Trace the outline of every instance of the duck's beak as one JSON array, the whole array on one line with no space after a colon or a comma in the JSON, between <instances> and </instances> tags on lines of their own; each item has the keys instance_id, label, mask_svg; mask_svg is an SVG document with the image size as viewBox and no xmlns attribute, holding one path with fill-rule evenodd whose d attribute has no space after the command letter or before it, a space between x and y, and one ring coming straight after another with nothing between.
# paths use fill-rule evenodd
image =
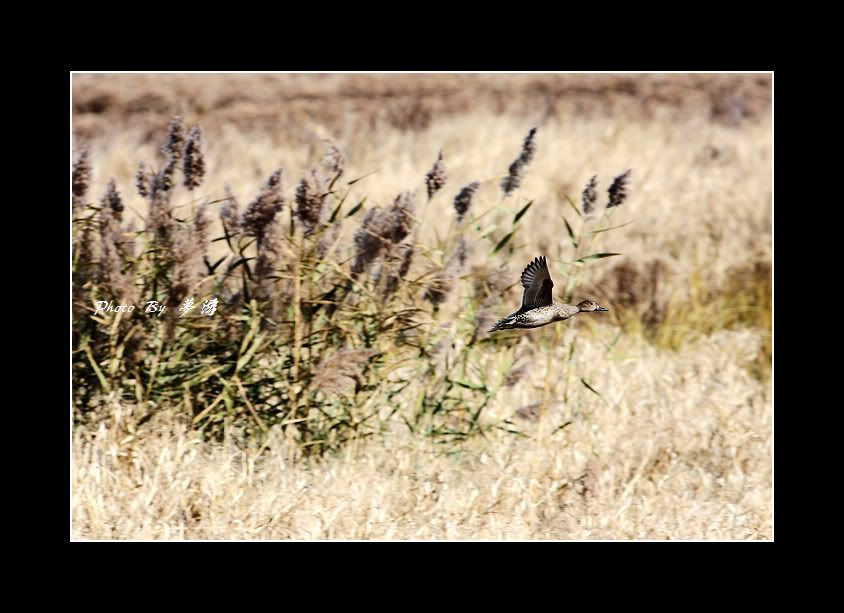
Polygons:
<instances>
[{"instance_id":1,"label":"duck's beak","mask_svg":"<svg viewBox=\"0 0 844 613\"><path fill-rule=\"evenodd\" d=\"M609 309L604 307L599 306L594 310L599 311L609 311Z\"/></svg>"}]
</instances>

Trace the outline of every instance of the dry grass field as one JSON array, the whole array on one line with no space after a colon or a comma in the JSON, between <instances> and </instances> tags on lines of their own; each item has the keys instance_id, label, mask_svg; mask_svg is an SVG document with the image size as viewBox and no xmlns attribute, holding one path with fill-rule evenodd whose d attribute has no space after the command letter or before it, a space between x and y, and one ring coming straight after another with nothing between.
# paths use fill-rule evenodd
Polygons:
<instances>
[{"instance_id":1,"label":"dry grass field","mask_svg":"<svg viewBox=\"0 0 844 613\"><path fill-rule=\"evenodd\" d=\"M74 75L74 155L88 149L87 194L74 199L74 365L72 537L84 539L772 539L771 268L771 76L760 75ZM187 129L201 124L203 161L199 184L189 190L181 180L167 194L175 235L206 239L202 254L164 233L153 239L159 202L135 189L139 161L159 170L168 123L178 112ZM520 270L538 254L548 256L556 300L592 298L611 309L542 328L486 336L489 322L518 308ZM162 294L173 313L186 295L223 297L214 320L94 315L94 298L143 301ZM269 230L244 231L235 254L219 217L233 196L242 214L277 168L284 205ZM398 209L398 194L416 191L402 235L370 259L361 256L367 218ZM331 178L323 161L326 139L339 146L346 164L316 222L308 220L303 176L317 168L323 188ZM500 183L535 126L535 151L518 188L505 198ZM607 187L625 170L632 169L624 205L604 212ZM405 246L414 254L399 286L386 290L390 259ZM425 176L442 150L447 178L443 188L428 199ZM580 192L597 175L599 208L592 219L584 219ZM454 197L472 181L480 182L464 219L455 216ZM229 266L238 274L253 303L219 274ZM182 262L204 270L201 258L223 265L200 275ZM122 206L104 195L112 178ZM108 238L113 228L132 245ZM108 206L123 226L111 226ZM591 253L620 254L590 260Z\"/></svg>"}]
</instances>

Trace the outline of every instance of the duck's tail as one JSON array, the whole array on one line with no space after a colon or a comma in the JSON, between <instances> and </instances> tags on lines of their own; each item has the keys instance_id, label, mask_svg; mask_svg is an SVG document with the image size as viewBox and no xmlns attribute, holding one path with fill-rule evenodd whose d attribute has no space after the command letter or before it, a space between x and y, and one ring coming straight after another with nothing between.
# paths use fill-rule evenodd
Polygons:
<instances>
[{"instance_id":1,"label":"duck's tail","mask_svg":"<svg viewBox=\"0 0 844 613\"><path fill-rule=\"evenodd\" d=\"M500 330L511 329L515 327L514 322L515 321L512 315L499 320L488 330L488 333L492 333Z\"/></svg>"}]
</instances>

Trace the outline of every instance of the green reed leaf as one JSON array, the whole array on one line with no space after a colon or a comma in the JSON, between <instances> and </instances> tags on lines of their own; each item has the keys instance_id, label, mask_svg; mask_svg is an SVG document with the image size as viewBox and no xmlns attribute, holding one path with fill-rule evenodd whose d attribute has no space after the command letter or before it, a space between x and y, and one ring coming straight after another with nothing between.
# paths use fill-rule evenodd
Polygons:
<instances>
[{"instance_id":1,"label":"green reed leaf","mask_svg":"<svg viewBox=\"0 0 844 613\"><path fill-rule=\"evenodd\" d=\"M492 254L496 254L510 241L517 230L513 230L501 239L495 247L492 252Z\"/></svg>"},{"instance_id":2,"label":"green reed leaf","mask_svg":"<svg viewBox=\"0 0 844 613\"><path fill-rule=\"evenodd\" d=\"M531 200L515 215L513 221L514 227L522 217L523 217L535 201Z\"/></svg>"}]
</instances>

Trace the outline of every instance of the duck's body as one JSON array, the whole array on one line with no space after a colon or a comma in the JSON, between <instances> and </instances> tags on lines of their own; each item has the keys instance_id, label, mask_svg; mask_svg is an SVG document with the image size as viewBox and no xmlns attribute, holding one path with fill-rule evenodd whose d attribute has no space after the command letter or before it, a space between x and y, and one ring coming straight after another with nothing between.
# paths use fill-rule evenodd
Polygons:
<instances>
[{"instance_id":1,"label":"duck's body","mask_svg":"<svg viewBox=\"0 0 844 613\"><path fill-rule=\"evenodd\" d=\"M609 311L592 301L584 301L576 305L569 305L552 302L552 295L553 282L550 277L545 256L533 260L522 273L521 278L523 288L522 306L518 311L498 321L489 331L491 333L499 330L519 328L527 329L541 327L559 321L563 321L581 312L600 311Z\"/></svg>"},{"instance_id":2,"label":"duck's body","mask_svg":"<svg viewBox=\"0 0 844 613\"><path fill-rule=\"evenodd\" d=\"M564 321L580 311L577 306L554 303L552 305L534 308L526 311L519 310L497 322L490 331L517 328L534 328L543 326L558 321Z\"/></svg>"}]
</instances>

